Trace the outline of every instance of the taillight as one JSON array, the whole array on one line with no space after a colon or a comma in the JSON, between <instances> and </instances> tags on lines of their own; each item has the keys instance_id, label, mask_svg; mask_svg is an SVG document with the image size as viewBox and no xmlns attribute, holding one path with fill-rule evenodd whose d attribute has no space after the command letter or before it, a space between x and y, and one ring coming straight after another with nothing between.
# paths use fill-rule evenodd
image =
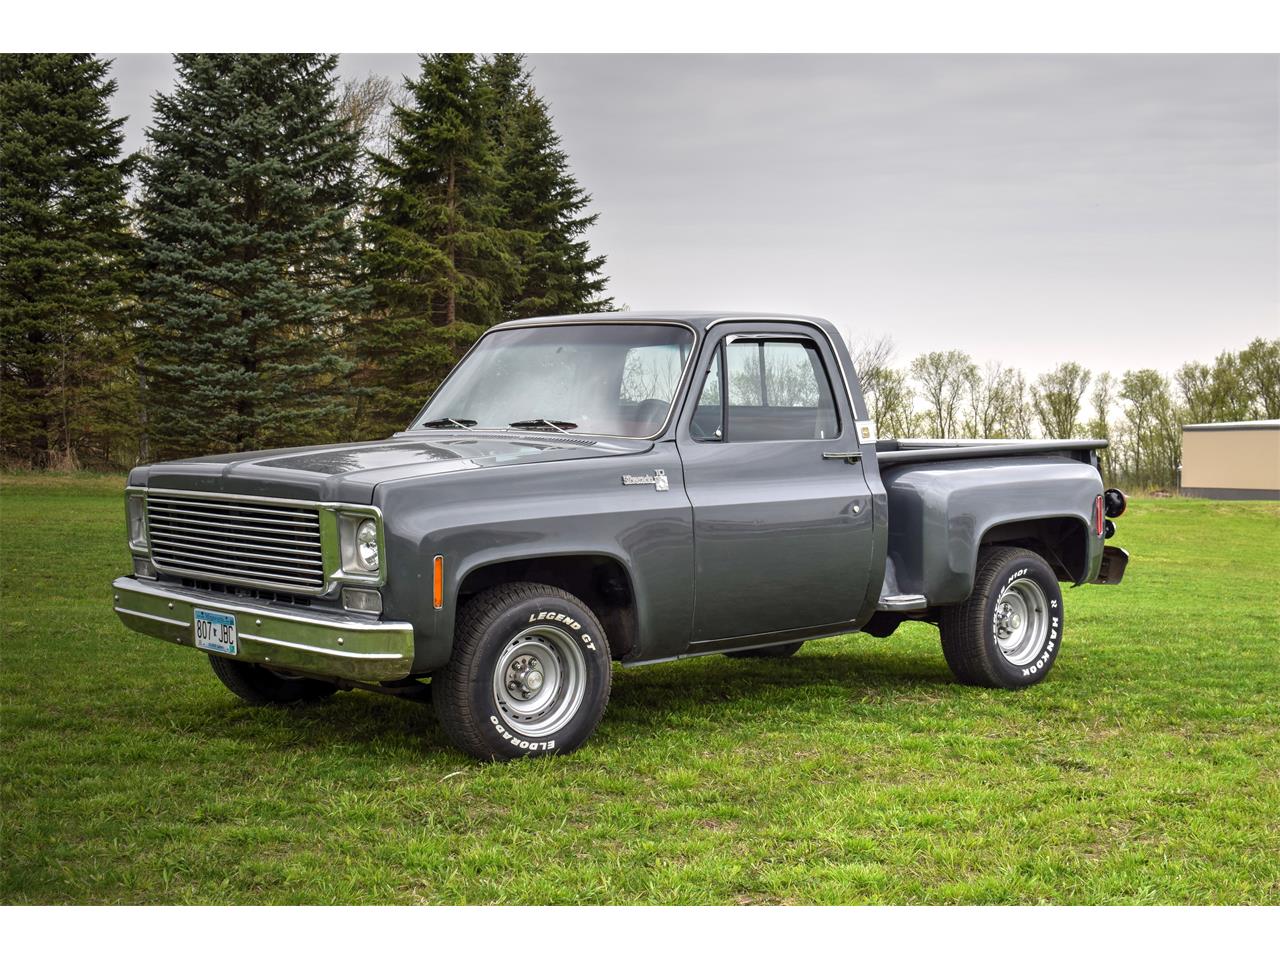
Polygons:
<instances>
[{"instance_id":1,"label":"taillight","mask_svg":"<svg viewBox=\"0 0 1280 960\"><path fill-rule=\"evenodd\" d=\"M1104 512L1107 517L1116 518L1124 514L1127 504L1127 499L1121 490L1114 488L1110 488L1104 491Z\"/></svg>"},{"instance_id":2,"label":"taillight","mask_svg":"<svg viewBox=\"0 0 1280 960\"><path fill-rule=\"evenodd\" d=\"M1095 497L1094 510L1094 533L1099 537L1103 536L1104 530L1104 498L1101 494Z\"/></svg>"}]
</instances>

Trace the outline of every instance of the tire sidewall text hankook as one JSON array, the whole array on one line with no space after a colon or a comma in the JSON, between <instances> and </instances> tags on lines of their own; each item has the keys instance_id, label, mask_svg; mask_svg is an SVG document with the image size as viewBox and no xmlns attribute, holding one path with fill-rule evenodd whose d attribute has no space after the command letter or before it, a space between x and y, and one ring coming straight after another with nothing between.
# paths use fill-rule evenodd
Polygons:
<instances>
[{"instance_id":1,"label":"tire sidewall text hankook","mask_svg":"<svg viewBox=\"0 0 1280 960\"><path fill-rule=\"evenodd\" d=\"M1060 651L1063 631L1063 605L1060 585L1052 570L1041 557L1023 552L1021 556L1013 558L998 571L985 605L986 640L989 646L991 664L1009 686L1028 686L1040 680L1052 667ZM1023 628L1032 628L1034 632L1031 642L1020 645L1003 641L997 628L1001 621L1002 604L1010 604L1024 617Z\"/></svg>"}]
</instances>

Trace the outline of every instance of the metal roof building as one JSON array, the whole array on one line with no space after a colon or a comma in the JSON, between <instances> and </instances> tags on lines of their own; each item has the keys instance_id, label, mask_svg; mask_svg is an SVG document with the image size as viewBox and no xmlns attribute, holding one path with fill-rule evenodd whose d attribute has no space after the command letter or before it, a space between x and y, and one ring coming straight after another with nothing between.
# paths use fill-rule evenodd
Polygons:
<instances>
[{"instance_id":1,"label":"metal roof building","mask_svg":"<svg viewBox=\"0 0 1280 960\"><path fill-rule=\"evenodd\" d=\"M1186 496L1220 499L1280 499L1280 420L1254 421L1184 425L1182 429L1182 446L1181 493Z\"/></svg>"}]
</instances>

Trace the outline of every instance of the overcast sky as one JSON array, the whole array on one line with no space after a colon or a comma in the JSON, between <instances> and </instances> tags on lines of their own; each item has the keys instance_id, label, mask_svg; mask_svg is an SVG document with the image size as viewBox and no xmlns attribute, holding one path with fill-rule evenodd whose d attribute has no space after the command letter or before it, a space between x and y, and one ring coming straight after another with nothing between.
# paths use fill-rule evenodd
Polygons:
<instances>
[{"instance_id":1,"label":"overcast sky","mask_svg":"<svg viewBox=\"0 0 1280 960\"><path fill-rule=\"evenodd\" d=\"M1036 373L1067 359L1118 372L1143 365L1171 371L1187 359L1206 359L1258 336L1280 337L1280 56L530 55L538 92L548 100L576 176L594 198L593 247L608 257L609 293L634 308L721 308L814 314L832 319L853 338L891 335L901 364L923 350L955 347ZM116 58L117 112L128 114L129 148L142 147L154 91L171 89L174 73L167 55L107 54ZM414 54L343 55L343 76L417 73Z\"/></svg>"}]
</instances>

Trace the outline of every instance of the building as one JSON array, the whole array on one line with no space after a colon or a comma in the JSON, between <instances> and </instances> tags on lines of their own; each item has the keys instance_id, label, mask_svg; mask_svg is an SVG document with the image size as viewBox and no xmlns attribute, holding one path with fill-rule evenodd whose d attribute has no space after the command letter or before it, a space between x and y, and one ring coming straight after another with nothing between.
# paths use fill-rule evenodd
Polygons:
<instances>
[{"instance_id":1,"label":"building","mask_svg":"<svg viewBox=\"0 0 1280 960\"><path fill-rule=\"evenodd\" d=\"M1280 419L1255 421L1185 425L1182 429L1182 463L1180 479L1181 493L1185 496L1219 499L1280 499Z\"/></svg>"}]
</instances>

